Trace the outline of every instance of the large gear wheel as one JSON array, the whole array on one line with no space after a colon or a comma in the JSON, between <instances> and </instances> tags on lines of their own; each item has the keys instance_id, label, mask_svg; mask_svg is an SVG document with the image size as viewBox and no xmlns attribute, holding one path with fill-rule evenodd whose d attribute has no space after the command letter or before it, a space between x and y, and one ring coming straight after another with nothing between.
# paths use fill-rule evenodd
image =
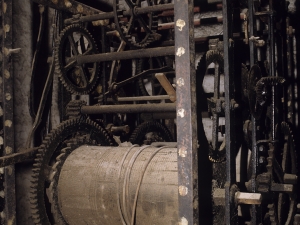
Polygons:
<instances>
[{"instance_id":1,"label":"large gear wheel","mask_svg":"<svg viewBox=\"0 0 300 225\"><path fill-rule=\"evenodd\" d=\"M149 121L141 124L134 130L129 140L132 144L137 144L141 145L146 144L150 144L154 142L172 142L173 138L169 130L162 124L156 121Z\"/></svg>"},{"instance_id":2,"label":"large gear wheel","mask_svg":"<svg viewBox=\"0 0 300 225\"><path fill-rule=\"evenodd\" d=\"M123 41L125 41L127 44L136 48L143 48L148 46L152 42L159 39L160 35L156 31L158 27L158 16L154 12L142 15L138 15L134 12L137 7L140 8L142 1L138 0L115 0L113 6L116 27ZM147 6L151 6L155 4L153 0L146 0ZM130 15L127 16L123 13L130 9Z\"/></svg>"},{"instance_id":3,"label":"large gear wheel","mask_svg":"<svg viewBox=\"0 0 300 225\"><path fill-rule=\"evenodd\" d=\"M109 137L106 131L94 122L89 119L82 119L79 118L75 119L71 119L64 122L56 129L51 131L44 140L38 151L33 165L32 176L31 195L30 200L33 220L36 225L52 225L53 217L50 213L49 200L46 196L50 184L51 170L57 156L61 154L61 150L66 147L73 140L84 136L87 143L92 143L96 145L112 146L114 142Z\"/></svg>"},{"instance_id":4,"label":"large gear wheel","mask_svg":"<svg viewBox=\"0 0 300 225\"><path fill-rule=\"evenodd\" d=\"M58 192L57 187L60 174L63 165L65 161L70 154L72 152L77 148L83 145L95 145L94 141L90 139L87 135L85 135L78 138L74 138L68 141L67 146L67 147L62 149L60 153L56 158L55 162L52 168L50 176L49 196L49 200L51 204L51 210L55 224L58 225L67 225L67 223L64 218L60 210L58 196Z\"/></svg>"},{"instance_id":5,"label":"large gear wheel","mask_svg":"<svg viewBox=\"0 0 300 225\"><path fill-rule=\"evenodd\" d=\"M278 147L275 147L273 151L269 151L268 165L267 166L269 171L272 171L272 176L273 182L281 184L296 184L297 182L297 161L295 145L292 132L288 123L282 122L276 129L277 137L279 145ZM296 185L294 185L294 192L275 192L273 195L273 202L268 205L268 212L266 217L271 225L288 225L292 224L294 217L296 213L296 207L297 191ZM288 179L284 177L293 177ZM292 179L294 176L294 180Z\"/></svg>"},{"instance_id":6,"label":"large gear wheel","mask_svg":"<svg viewBox=\"0 0 300 225\"><path fill-rule=\"evenodd\" d=\"M58 75L62 83L66 88L66 89L72 93L81 95L90 93L96 85L98 78L99 66L99 62L90 63L86 63L81 65L77 65L76 60L77 55L88 55L97 54L98 52L96 44L93 38L90 33L86 29L79 25L75 24L67 27L61 32L59 37L56 42L55 55L55 71Z\"/></svg>"}]
</instances>

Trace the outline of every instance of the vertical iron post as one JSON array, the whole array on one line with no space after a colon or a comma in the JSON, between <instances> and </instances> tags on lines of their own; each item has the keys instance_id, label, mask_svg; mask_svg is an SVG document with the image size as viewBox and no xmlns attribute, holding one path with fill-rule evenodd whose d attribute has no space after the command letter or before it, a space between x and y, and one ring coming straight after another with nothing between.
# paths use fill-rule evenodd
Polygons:
<instances>
[{"instance_id":1,"label":"vertical iron post","mask_svg":"<svg viewBox=\"0 0 300 225\"><path fill-rule=\"evenodd\" d=\"M236 179L235 156L236 138L234 124L234 113L232 105L234 98L234 56L233 23L233 4L234 0L223 0L223 27L224 61L225 90L225 113L226 127L225 131L226 143L226 173L225 196L225 224L237 224L237 212L234 199L234 194L236 190L236 185L235 187Z\"/></svg>"},{"instance_id":2,"label":"vertical iron post","mask_svg":"<svg viewBox=\"0 0 300 225\"><path fill-rule=\"evenodd\" d=\"M3 93L3 120L4 142L3 155L9 155L15 152L14 147L14 130L13 107L13 101L14 93L13 84L12 55L19 50L13 50L12 35L12 0L6 0L2 2L2 27L3 31L2 38L2 51L3 57L2 57ZM4 205L4 223L2 224L9 224L13 225L16 224L16 210L15 187L15 169L13 164L4 168L3 172L4 172Z\"/></svg>"},{"instance_id":3,"label":"vertical iron post","mask_svg":"<svg viewBox=\"0 0 300 225\"><path fill-rule=\"evenodd\" d=\"M196 87L195 64L195 54L193 13L194 1L192 0L180 1L176 0L174 8L175 12L175 52L176 72L177 122L178 164L178 175L179 217L179 224L190 224L194 225L199 224L198 199L198 165L197 142L197 126L196 103Z\"/></svg>"},{"instance_id":4,"label":"vertical iron post","mask_svg":"<svg viewBox=\"0 0 300 225\"><path fill-rule=\"evenodd\" d=\"M254 192L253 193L257 192L256 184L256 180L258 164L258 151L256 141L257 143L256 126L256 120L254 116L252 114L251 118L252 128L252 152L251 157L252 157L251 161L252 165L251 186L251 192ZM248 3L248 8L249 12L248 16L249 22L249 37L256 36L256 19L254 15L254 4L253 0L249 0ZM250 55L250 68L255 65L255 64L257 60L257 51L255 47L255 45L253 41L249 41ZM257 215L259 214L258 210L259 206L253 205L251 207L251 223L254 224L258 224L259 219L260 221L260 216Z\"/></svg>"}]
</instances>

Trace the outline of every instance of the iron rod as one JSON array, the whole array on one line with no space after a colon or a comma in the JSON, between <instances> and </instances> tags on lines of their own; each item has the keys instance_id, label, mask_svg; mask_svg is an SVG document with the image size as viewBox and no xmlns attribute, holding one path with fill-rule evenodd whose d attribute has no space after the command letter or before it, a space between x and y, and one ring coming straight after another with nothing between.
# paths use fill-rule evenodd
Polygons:
<instances>
[{"instance_id":1,"label":"iron rod","mask_svg":"<svg viewBox=\"0 0 300 225\"><path fill-rule=\"evenodd\" d=\"M87 63L99 62L117 60L121 60L139 58L144 58L173 55L175 54L175 50L174 46L170 46L168 47L163 47L144 49L132 50L120 52L115 52L98 54L82 56L77 56L76 60L79 65Z\"/></svg>"},{"instance_id":2,"label":"iron rod","mask_svg":"<svg viewBox=\"0 0 300 225\"><path fill-rule=\"evenodd\" d=\"M112 105L92 106L82 106L81 111L82 114L97 114L118 113L139 113L170 112L175 112L176 108L176 104L174 103L162 103L158 104L146 104L116 105Z\"/></svg>"}]
</instances>

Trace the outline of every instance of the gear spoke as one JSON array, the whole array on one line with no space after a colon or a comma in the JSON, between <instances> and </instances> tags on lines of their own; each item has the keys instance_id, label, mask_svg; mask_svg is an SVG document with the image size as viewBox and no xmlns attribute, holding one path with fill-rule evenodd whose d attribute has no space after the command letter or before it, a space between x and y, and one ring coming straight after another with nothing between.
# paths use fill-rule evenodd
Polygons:
<instances>
[{"instance_id":1,"label":"gear spoke","mask_svg":"<svg viewBox=\"0 0 300 225\"><path fill-rule=\"evenodd\" d=\"M69 35L68 37L69 43L70 41L72 51L75 56L76 56L80 53L78 53L78 49L77 49L75 41L73 35Z\"/></svg>"},{"instance_id":2,"label":"gear spoke","mask_svg":"<svg viewBox=\"0 0 300 225\"><path fill-rule=\"evenodd\" d=\"M280 183L284 183L283 176L284 178L284 173L281 167L280 166L280 165L277 160L277 159L274 158L273 161L273 168L275 172Z\"/></svg>"},{"instance_id":3,"label":"gear spoke","mask_svg":"<svg viewBox=\"0 0 300 225\"><path fill-rule=\"evenodd\" d=\"M141 7L141 2L139 1L134 2L129 0L125 0L125 4L126 4L131 12L129 17L124 15L125 9L122 7L120 7L120 0L113 1L114 18L117 29L123 41L132 46L138 48L144 48L157 39L159 39L160 35L157 35L155 39L151 34L156 33L158 28L157 24L158 22L158 18L154 12L149 13L146 15L135 15L135 9ZM150 6L156 4L156 1L150 0L146 0L147 5ZM143 28L144 32L138 32Z\"/></svg>"},{"instance_id":4,"label":"gear spoke","mask_svg":"<svg viewBox=\"0 0 300 225\"><path fill-rule=\"evenodd\" d=\"M143 17L142 19L139 15L137 18L137 19L141 27L143 27L145 32L149 33L153 33L152 32L149 28L146 23L143 19Z\"/></svg>"},{"instance_id":5,"label":"gear spoke","mask_svg":"<svg viewBox=\"0 0 300 225\"><path fill-rule=\"evenodd\" d=\"M80 72L80 74L82 79L81 79L83 82L83 87L87 87L88 83L88 77L86 72L82 64L80 67L81 74Z\"/></svg>"},{"instance_id":6,"label":"gear spoke","mask_svg":"<svg viewBox=\"0 0 300 225\"><path fill-rule=\"evenodd\" d=\"M76 56L81 55L88 55L97 54L97 47L93 39L93 38L87 30L79 25L70 25L64 29L61 33L59 38L56 43L55 62L56 68L56 72L63 84L67 89L69 91L74 94L88 94L94 89L99 78L98 74L99 70L99 62L90 63L86 63L82 65L77 66ZM71 57L68 55L70 50L65 48L71 45L71 50L75 57ZM74 42L78 39L76 38L79 37L78 42ZM80 43L77 47L76 43Z\"/></svg>"},{"instance_id":7,"label":"gear spoke","mask_svg":"<svg viewBox=\"0 0 300 225\"><path fill-rule=\"evenodd\" d=\"M77 61L75 60L74 60L70 62L64 67L64 71L67 72L71 69L73 68L77 65Z\"/></svg>"}]
</instances>

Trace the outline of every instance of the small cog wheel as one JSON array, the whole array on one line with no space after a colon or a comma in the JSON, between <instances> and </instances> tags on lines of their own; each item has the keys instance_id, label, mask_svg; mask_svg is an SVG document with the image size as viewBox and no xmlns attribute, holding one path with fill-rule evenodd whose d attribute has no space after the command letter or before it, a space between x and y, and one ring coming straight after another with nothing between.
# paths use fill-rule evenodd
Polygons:
<instances>
[{"instance_id":1,"label":"small cog wheel","mask_svg":"<svg viewBox=\"0 0 300 225\"><path fill-rule=\"evenodd\" d=\"M136 127L128 141L132 143L132 144L136 144L141 145L146 144L148 145L154 142L172 142L173 138L169 130L162 124L156 121L149 121L143 123Z\"/></svg>"},{"instance_id":2,"label":"small cog wheel","mask_svg":"<svg viewBox=\"0 0 300 225\"><path fill-rule=\"evenodd\" d=\"M38 151L33 165L32 174L32 180L30 201L31 205L33 222L37 225L51 225L54 219L52 214L49 215L51 202L47 196L51 182L52 168L56 161L57 156L61 155L61 150L67 147L77 139L84 138L85 143L92 143L95 145L111 146L115 144L109 137L106 131L94 122L89 119L81 119L77 118L68 120L60 124L57 129L51 131L44 140ZM52 205L52 211L57 206Z\"/></svg>"},{"instance_id":3,"label":"small cog wheel","mask_svg":"<svg viewBox=\"0 0 300 225\"><path fill-rule=\"evenodd\" d=\"M74 94L82 95L84 94L88 94L95 88L98 78L99 66L98 62L91 63L87 63L80 65L77 64L76 57L79 55L92 55L98 53L97 47L95 42L88 30L77 24L66 27L61 33L56 43L55 54L55 71L58 75L62 83L66 88L69 91Z\"/></svg>"},{"instance_id":4,"label":"small cog wheel","mask_svg":"<svg viewBox=\"0 0 300 225\"><path fill-rule=\"evenodd\" d=\"M142 1L138 0L115 0L113 6L115 21L116 28L118 31L122 40L126 42L129 45L136 48L144 48L148 46L152 42L160 39L161 35L156 32L158 28L158 17L155 12L151 12L146 14L138 15L136 13L136 9L141 7ZM143 2L148 6L153 6L155 1L151 0L147 0ZM129 10L130 12L128 16L125 12Z\"/></svg>"}]
</instances>

